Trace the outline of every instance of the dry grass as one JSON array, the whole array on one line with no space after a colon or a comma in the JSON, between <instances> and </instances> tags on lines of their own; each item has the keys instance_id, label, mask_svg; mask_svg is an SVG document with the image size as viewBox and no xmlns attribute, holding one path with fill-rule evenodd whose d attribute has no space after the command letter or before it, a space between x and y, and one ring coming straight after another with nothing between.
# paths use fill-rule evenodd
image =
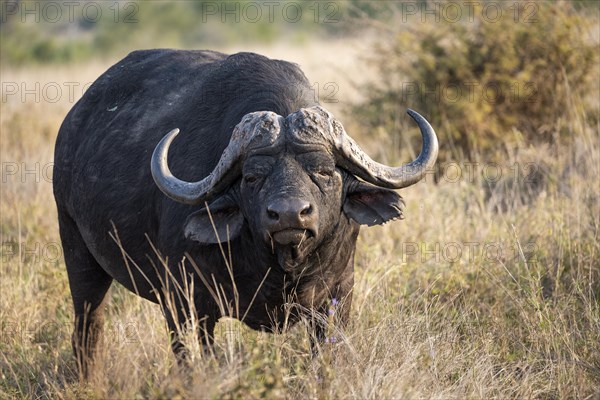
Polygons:
<instances>
[{"instance_id":1,"label":"dry grass","mask_svg":"<svg viewBox=\"0 0 600 400\"><path fill-rule=\"evenodd\" d=\"M187 338L195 357L191 374L182 374L176 369L160 309L115 285L110 293L102 371L90 385L77 382L70 344L72 310L63 258L54 252L59 241L54 202L45 164L52 162L53 141L59 125L72 103L65 98L55 103L22 101L14 96L3 102L1 116L2 198L0 204L2 253L0 291L0 398L258 398L567 398L600 399L600 199L598 181L600 164L598 131L575 115L571 125L577 138L572 148L517 148L503 166L501 179L494 183L479 176L470 180L463 168L463 177L455 182L452 174L436 186L429 180L401 192L407 201L406 220L362 231L357 248L355 298L350 326L336 334L337 344L324 346L320 355L312 360L306 331L301 325L279 336L253 332L232 320L221 321L217 327L216 357L203 360L192 338ZM101 72L103 66L83 66L75 68L3 71L2 82L90 82ZM310 79L328 80L330 73L341 86L349 84L347 78L309 65L302 65ZM39 163L39 173L23 174L23 165L32 170ZM369 135L354 133L360 143L367 143ZM534 165L535 177L524 167ZM523 168L515 177L515 162ZM15 175L7 173L15 165L19 168ZM366 146L377 150L376 142Z\"/></svg>"}]
</instances>

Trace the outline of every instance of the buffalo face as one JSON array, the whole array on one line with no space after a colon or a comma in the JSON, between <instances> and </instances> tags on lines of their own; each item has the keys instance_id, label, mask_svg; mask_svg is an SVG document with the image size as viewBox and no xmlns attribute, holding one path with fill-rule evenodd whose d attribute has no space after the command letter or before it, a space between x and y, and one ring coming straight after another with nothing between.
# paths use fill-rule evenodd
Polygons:
<instances>
[{"instance_id":1,"label":"buffalo face","mask_svg":"<svg viewBox=\"0 0 600 400\"><path fill-rule=\"evenodd\" d=\"M437 140L429 124L418 114L410 112L421 128L424 140L423 149L418 159L401 167L389 167L372 161L345 132L341 124L320 106L298 111L285 118L271 112L257 112L246 115L234 130L229 146L224 151L218 164L209 176L198 182L183 182L171 175L167 163L168 147L178 131L172 131L158 144L152 159L153 176L159 188L172 199L189 204L201 204L210 200L210 205L189 216L185 228L186 236L200 243L224 242L236 238L246 223L257 245L266 246L277 256L280 266L287 270L293 269L335 231L342 218L348 218L360 224L373 225L402 217L402 201L399 195L388 188L401 188L417 182L434 162L437 154ZM356 176L374 184L356 180Z\"/></svg>"},{"instance_id":2,"label":"buffalo face","mask_svg":"<svg viewBox=\"0 0 600 400\"><path fill-rule=\"evenodd\" d=\"M299 264L326 238L335 231L345 210L347 216L360 223L369 223L374 216L380 223L401 216L401 199L395 192L359 183L355 178L336 166L333 155L322 146L304 144L289 138L282 142L281 150L276 150L275 155L259 154L248 157L244 162L240 190L240 211L244 216L256 240L260 240L276 254L280 265L288 270Z\"/></svg>"},{"instance_id":3,"label":"buffalo face","mask_svg":"<svg viewBox=\"0 0 600 400\"><path fill-rule=\"evenodd\" d=\"M340 213L343 182L330 154L323 150L305 149L301 144L285 141L281 144L288 149L276 155L257 155L249 157L244 163L242 179L240 187L240 208L255 238L260 240L276 253L281 266L290 266L302 260L319 242L322 236L327 234L330 226L336 223Z\"/></svg>"}]
</instances>

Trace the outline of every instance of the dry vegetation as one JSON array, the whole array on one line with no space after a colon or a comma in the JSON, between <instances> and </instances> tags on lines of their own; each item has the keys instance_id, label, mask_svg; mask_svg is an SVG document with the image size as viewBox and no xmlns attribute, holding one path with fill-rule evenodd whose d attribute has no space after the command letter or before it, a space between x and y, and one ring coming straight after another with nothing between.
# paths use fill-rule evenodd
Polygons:
<instances>
[{"instance_id":1,"label":"dry vegetation","mask_svg":"<svg viewBox=\"0 0 600 400\"><path fill-rule=\"evenodd\" d=\"M484 165L478 165L471 180L465 168L459 180L450 169L435 186L431 179L401 192L407 203L406 220L362 231L357 250L355 295L351 325L336 334L336 344L324 346L320 355L312 360L306 330L300 325L281 335L254 333L233 320L220 321L214 358L202 359L192 337L188 339L195 356L192 373L180 374L171 353L164 321L159 309L115 284L109 296L102 372L89 385L78 382L70 344L72 311L64 260L55 252L59 241L52 190L46 165L52 161L53 143L58 127L72 103L65 96L56 103L12 96L2 102L1 124L2 158L0 323L0 398L301 398L567 398L600 399L600 198L598 183L600 165L598 127L591 127L575 107L568 125L575 140L567 146L530 147L525 143L509 151L511 157L502 164L502 179L483 179ZM3 82L89 82L105 67L93 65L76 67L3 70ZM334 76L343 96L349 80L316 65L302 65L311 80L325 82ZM351 132L373 154L386 155L370 133ZM269 54L288 59L288 54ZM343 103L329 107L337 111Z\"/></svg>"}]
</instances>

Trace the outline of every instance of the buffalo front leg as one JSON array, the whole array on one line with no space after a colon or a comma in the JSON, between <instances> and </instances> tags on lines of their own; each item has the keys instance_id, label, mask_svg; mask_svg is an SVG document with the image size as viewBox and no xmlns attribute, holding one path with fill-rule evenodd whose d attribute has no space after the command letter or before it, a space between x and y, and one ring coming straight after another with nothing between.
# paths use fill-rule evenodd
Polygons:
<instances>
[{"instance_id":1,"label":"buffalo front leg","mask_svg":"<svg viewBox=\"0 0 600 400\"><path fill-rule=\"evenodd\" d=\"M59 212L59 225L69 282L75 312L74 330L72 336L72 345L80 377L88 380L93 370L93 365L97 358L98 346L101 340L104 317L104 306L106 294L112 282L112 277L107 274L100 266L89 251L75 224L69 216L64 213Z\"/></svg>"},{"instance_id":2,"label":"buffalo front leg","mask_svg":"<svg viewBox=\"0 0 600 400\"><path fill-rule=\"evenodd\" d=\"M72 336L72 346L78 367L80 377L86 380L92 375L97 360L99 345L102 341L102 337L104 321L104 300L99 303L91 301L76 299L74 297L75 317L74 330Z\"/></svg>"}]
</instances>

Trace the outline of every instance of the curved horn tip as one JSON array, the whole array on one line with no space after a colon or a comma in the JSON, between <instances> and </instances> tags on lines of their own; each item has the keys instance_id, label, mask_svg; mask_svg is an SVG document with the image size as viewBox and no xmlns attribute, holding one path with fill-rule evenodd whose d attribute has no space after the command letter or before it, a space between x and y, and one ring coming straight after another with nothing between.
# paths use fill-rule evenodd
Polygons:
<instances>
[{"instance_id":1,"label":"curved horn tip","mask_svg":"<svg viewBox=\"0 0 600 400\"><path fill-rule=\"evenodd\" d=\"M182 203L195 205L199 204L193 183L182 181L173 176L169 168L167 159L170 146L174 139L180 131L177 127L168 132L159 142L154 149L151 159L150 167L152 178L160 190L171 199Z\"/></svg>"},{"instance_id":2,"label":"curved horn tip","mask_svg":"<svg viewBox=\"0 0 600 400\"><path fill-rule=\"evenodd\" d=\"M178 135L180 133L180 129L178 128L176 128L168 132L166 136L170 137L174 137Z\"/></svg>"},{"instance_id":3,"label":"curved horn tip","mask_svg":"<svg viewBox=\"0 0 600 400\"><path fill-rule=\"evenodd\" d=\"M159 142L156 146L153 152L151 160L151 166L154 171L154 167L158 167L158 165L155 165L155 161L159 160L155 157L163 151L165 147L169 147L171 143L174 139L180 132L179 128L175 128L168 132ZM167 157L166 152L162 157Z\"/></svg>"},{"instance_id":4,"label":"curved horn tip","mask_svg":"<svg viewBox=\"0 0 600 400\"><path fill-rule=\"evenodd\" d=\"M170 146L170 145L174 139L180 132L179 128L175 128L170 131L165 135L164 135L155 148L153 152L153 155L152 159L154 159L154 156L159 153L163 150L165 146Z\"/></svg>"},{"instance_id":5,"label":"curved horn tip","mask_svg":"<svg viewBox=\"0 0 600 400\"><path fill-rule=\"evenodd\" d=\"M420 119L418 118L425 119L424 117L417 112L409 108L407 108L407 111L406 111L409 116L415 120Z\"/></svg>"}]
</instances>

